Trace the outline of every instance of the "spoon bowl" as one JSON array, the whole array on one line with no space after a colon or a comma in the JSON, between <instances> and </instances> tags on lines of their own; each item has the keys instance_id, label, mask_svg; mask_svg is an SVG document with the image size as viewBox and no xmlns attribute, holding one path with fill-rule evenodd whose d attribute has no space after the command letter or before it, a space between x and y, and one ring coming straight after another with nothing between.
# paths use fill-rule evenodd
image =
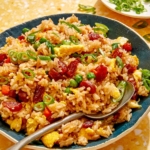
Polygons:
<instances>
[{"instance_id":1,"label":"spoon bowl","mask_svg":"<svg viewBox=\"0 0 150 150\"><path fill-rule=\"evenodd\" d=\"M94 114L86 114L81 112L77 113L74 113L66 117L51 124L39 130L38 130L32 134L26 137L12 146L7 149L8 150L19 150L23 147L31 142L37 138L42 136L47 133L52 132L54 130L58 129L61 125L71 121L82 117L85 116L89 118L96 119L103 119L113 114L123 107L131 98L133 95L135 90L133 86L130 82L127 82L126 88L123 97L117 107L113 109L110 113L104 114L100 113Z\"/></svg>"}]
</instances>

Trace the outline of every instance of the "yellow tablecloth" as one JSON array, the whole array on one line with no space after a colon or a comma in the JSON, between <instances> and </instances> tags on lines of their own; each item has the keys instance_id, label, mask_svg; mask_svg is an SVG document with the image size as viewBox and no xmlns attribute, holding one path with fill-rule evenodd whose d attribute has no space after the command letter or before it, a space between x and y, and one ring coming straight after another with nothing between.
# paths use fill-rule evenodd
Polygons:
<instances>
[{"instance_id":1,"label":"yellow tablecloth","mask_svg":"<svg viewBox=\"0 0 150 150\"><path fill-rule=\"evenodd\" d=\"M62 13L72 13L79 12L78 9L78 4L89 5L96 7L96 14L102 16L104 16L118 20L131 27L135 23L141 19L132 18L124 16L121 15L111 11L102 4L101 0L48 0L4 0L0 2L0 32L2 32L7 29L11 27L32 19L48 15ZM150 127L148 123L148 118L149 117L145 116L140 123L133 131L122 138L116 142L106 147L101 149L102 150L146 150L148 145L149 138L149 131ZM0 135L0 150L5 150L14 143L6 138L2 135ZM142 36L148 33L150 33L150 19L145 20L147 21L149 25L145 28L141 29L133 29L135 30ZM26 150L28 149L23 149Z\"/></svg>"}]
</instances>

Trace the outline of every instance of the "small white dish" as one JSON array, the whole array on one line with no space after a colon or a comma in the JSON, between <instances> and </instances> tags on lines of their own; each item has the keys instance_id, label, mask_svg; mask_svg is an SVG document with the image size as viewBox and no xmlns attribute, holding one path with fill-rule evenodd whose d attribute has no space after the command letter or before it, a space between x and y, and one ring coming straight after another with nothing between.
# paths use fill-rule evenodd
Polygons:
<instances>
[{"instance_id":1,"label":"small white dish","mask_svg":"<svg viewBox=\"0 0 150 150\"><path fill-rule=\"evenodd\" d=\"M104 5L113 11L123 15L135 18L139 18L146 19L150 18L150 3L146 2L148 3L142 1L142 3L147 11L144 12L140 14L137 14L133 11L132 10L129 12L122 11L118 11L114 8L117 6L109 2L109 0L101 0Z\"/></svg>"}]
</instances>

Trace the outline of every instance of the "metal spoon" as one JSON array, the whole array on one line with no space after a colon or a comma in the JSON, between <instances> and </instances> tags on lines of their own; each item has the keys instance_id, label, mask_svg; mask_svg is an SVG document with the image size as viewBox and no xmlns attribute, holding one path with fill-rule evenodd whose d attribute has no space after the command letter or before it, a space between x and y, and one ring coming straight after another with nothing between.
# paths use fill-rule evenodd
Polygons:
<instances>
[{"instance_id":1,"label":"metal spoon","mask_svg":"<svg viewBox=\"0 0 150 150\"><path fill-rule=\"evenodd\" d=\"M77 113L74 113L62 119L47 126L39 130L38 130L32 134L26 137L12 146L7 149L8 150L19 150L37 138L43 136L43 135L59 128L61 125L71 121L79 118L83 116L85 116L89 118L96 119L102 119L107 117L115 113L116 112L126 104L131 98L134 93L135 90L132 84L128 82L127 83L124 95L118 106L113 110L110 113L106 114L96 113L98 114L92 114L88 115L81 112Z\"/></svg>"}]
</instances>

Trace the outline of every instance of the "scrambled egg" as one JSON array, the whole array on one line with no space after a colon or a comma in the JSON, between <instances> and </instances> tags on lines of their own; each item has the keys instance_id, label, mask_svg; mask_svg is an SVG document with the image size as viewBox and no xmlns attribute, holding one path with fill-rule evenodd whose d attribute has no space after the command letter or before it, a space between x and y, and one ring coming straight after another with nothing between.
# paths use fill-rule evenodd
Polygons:
<instances>
[{"instance_id":1,"label":"scrambled egg","mask_svg":"<svg viewBox=\"0 0 150 150\"><path fill-rule=\"evenodd\" d=\"M131 108L141 108L142 106L138 104L139 103L135 100L131 100L128 102L128 106Z\"/></svg>"},{"instance_id":2,"label":"scrambled egg","mask_svg":"<svg viewBox=\"0 0 150 150\"><path fill-rule=\"evenodd\" d=\"M116 59L114 57L112 60L111 58L110 66L113 72L114 71L116 70L115 65L116 67Z\"/></svg>"},{"instance_id":3,"label":"scrambled egg","mask_svg":"<svg viewBox=\"0 0 150 150\"><path fill-rule=\"evenodd\" d=\"M113 43L120 43L120 45L125 45L123 44L127 43L128 39L124 37L118 37L117 39L113 40Z\"/></svg>"},{"instance_id":4,"label":"scrambled egg","mask_svg":"<svg viewBox=\"0 0 150 150\"><path fill-rule=\"evenodd\" d=\"M35 122L37 121L32 118L29 118L27 121L27 126L26 124L27 132L28 136L29 135L33 133L36 129L38 125L38 122Z\"/></svg>"},{"instance_id":5,"label":"scrambled egg","mask_svg":"<svg viewBox=\"0 0 150 150\"><path fill-rule=\"evenodd\" d=\"M97 131L98 134L102 136L107 138L109 135L109 134L106 129L105 131L101 126Z\"/></svg>"},{"instance_id":6,"label":"scrambled egg","mask_svg":"<svg viewBox=\"0 0 150 150\"><path fill-rule=\"evenodd\" d=\"M7 122L10 126L11 129L17 131L15 132L19 132L21 130L22 122L22 118L17 118L13 120L7 120Z\"/></svg>"},{"instance_id":7,"label":"scrambled egg","mask_svg":"<svg viewBox=\"0 0 150 150\"><path fill-rule=\"evenodd\" d=\"M53 147L53 146L55 143L56 142L59 140L59 133L57 131L53 131L53 132L47 134L42 137L41 139L44 144L45 145L50 148Z\"/></svg>"},{"instance_id":8,"label":"scrambled egg","mask_svg":"<svg viewBox=\"0 0 150 150\"><path fill-rule=\"evenodd\" d=\"M79 136L82 136L89 140L93 138L91 137L95 135L95 131L93 129L89 128L81 128L80 133L79 131Z\"/></svg>"},{"instance_id":9,"label":"scrambled egg","mask_svg":"<svg viewBox=\"0 0 150 150\"><path fill-rule=\"evenodd\" d=\"M140 81L141 79L142 81L142 72L140 70L136 70L135 72L134 70L133 76L136 82Z\"/></svg>"},{"instance_id":10,"label":"scrambled egg","mask_svg":"<svg viewBox=\"0 0 150 150\"><path fill-rule=\"evenodd\" d=\"M119 89L115 86L113 87L112 88L110 95L115 99L119 98L121 94L120 93Z\"/></svg>"},{"instance_id":11,"label":"scrambled egg","mask_svg":"<svg viewBox=\"0 0 150 150\"><path fill-rule=\"evenodd\" d=\"M58 57L62 57L70 55L76 52L80 53L81 52L83 51L84 47L83 45L62 45L59 47L55 47L55 49L54 47L55 53Z\"/></svg>"}]
</instances>

